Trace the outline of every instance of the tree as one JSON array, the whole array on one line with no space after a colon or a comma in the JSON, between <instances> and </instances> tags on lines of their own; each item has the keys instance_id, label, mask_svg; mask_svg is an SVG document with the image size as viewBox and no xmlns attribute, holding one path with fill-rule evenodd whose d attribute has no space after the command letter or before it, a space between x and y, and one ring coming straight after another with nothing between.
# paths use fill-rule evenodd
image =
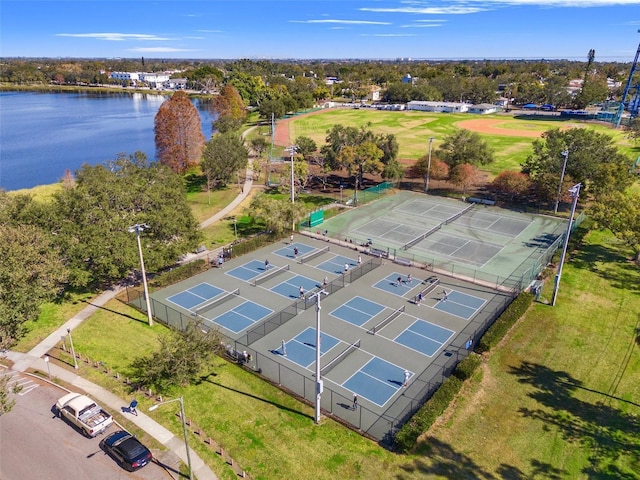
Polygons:
<instances>
[{"instance_id":1,"label":"tree","mask_svg":"<svg viewBox=\"0 0 640 480\"><path fill-rule=\"evenodd\" d=\"M450 181L461 188L463 195L466 195L468 188L472 186L477 181L479 173L476 166L469 164L458 164L450 170Z\"/></svg>"},{"instance_id":2,"label":"tree","mask_svg":"<svg viewBox=\"0 0 640 480\"><path fill-rule=\"evenodd\" d=\"M380 161L384 153L373 142L369 141L360 144L355 147L348 146L343 148L338 155L338 161L341 166L346 169L349 175L354 175L355 199L357 203L357 192L362 186L364 173L380 173L385 165Z\"/></svg>"},{"instance_id":3,"label":"tree","mask_svg":"<svg viewBox=\"0 0 640 480\"><path fill-rule=\"evenodd\" d=\"M632 141L636 142L636 143L640 142L640 117L635 117L631 119L631 120L629 125L626 130L626 136Z\"/></svg>"},{"instance_id":4,"label":"tree","mask_svg":"<svg viewBox=\"0 0 640 480\"><path fill-rule=\"evenodd\" d=\"M555 200L565 158L562 152L567 152L564 182L583 184L582 195L586 197L603 194L613 191L623 191L632 183L633 178L629 172L632 161L619 151L610 136L587 129L573 128L562 131L555 129L545 132L542 137L533 142L533 152L522 165L522 172L529 175L536 190L543 200ZM563 184L561 192L567 191Z\"/></svg>"},{"instance_id":5,"label":"tree","mask_svg":"<svg viewBox=\"0 0 640 480\"><path fill-rule=\"evenodd\" d=\"M286 200L277 200L270 196L262 194L256 197L252 202L249 209L249 215L255 219L263 220L267 229L277 235L280 235L289 230L294 223L302 219L306 212L305 207L299 202L293 204Z\"/></svg>"},{"instance_id":6,"label":"tree","mask_svg":"<svg viewBox=\"0 0 640 480\"><path fill-rule=\"evenodd\" d=\"M183 91L177 91L161 105L155 117L155 141L158 161L163 164L168 166L176 173L184 173L190 167L200 161L205 142L205 138L202 132L200 117L196 108L191 102L187 94Z\"/></svg>"},{"instance_id":7,"label":"tree","mask_svg":"<svg viewBox=\"0 0 640 480\"><path fill-rule=\"evenodd\" d=\"M402 177L404 173L404 169L400 163L396 159L384 165L381 175L383 179L388 180L395 182L399 181Z\"/></svg>"},{"instance_id":8,"label":"tree","mask_svg":"<svg viewBox=\"0 0 640 480\"><path fill-rule=\"evenodd\" d=\"M525 196L529 191L531 184L528 176L524 173L508 170L500 173L492 182L490 188L497 193L507 196L512 201L516 198Z\"/></svg>"},{"instance_id":9,"label":"tree","mask_svg":"<svg viewBox=\"0 0 640 480\"><path fill-rule=\"evenodd\" d=\"M16 402L15 399L10 396L10 394L17 394L21 391L23 387L17 383L14 382L11 375L2 375L0 378L0 416L11 411L14 406ZM12 385L8 384L12 383Z\"/></svg>"},{"instance_id":10,"label":"tree","mask_svg":"<svg viewBox=\"0 0 640 480\"><path fill-rule=\"evenodd\" d=\"M312 139L308 137L300 136L295 139L294 143L297 147L297 152L301 154L305 161L311 161L318 148L316 142Z\"/></svg>"},{"instance_id":11,"label":"tree","mask_svg":"<svg viewBox=\"0 0 640 480\"><path fill-rule=\"evenodd\" d=\"M627 193L621 192L612 192L597 199L588 210L590 216L596 223L599 228L608 229L618 238L627 244L634 251L634 261L640 264L640 194L636 191Z\"/></svg>"},{"instance_id":12,"label":"tree","mask_svg":"<svg viewBox=\"0 0 640 480\"><path fill-rule=\"evenodd\" d=\"M160 337L158 349L149 355L135 359L131 365L134 372L132 376L135 382L146 387L152 387L160 392L166 392L173 386L179 386L183 387L201 380L202 375L207 376L211 374L211 362L215 355L221 351L221 336L217 330L205 330L201 321L188 323L184 332L170 330L168 335Z\"/></svg>"},{"instance_id":13,"label":"tree","mask_svg":"<svg viewBox=\"0 0 640 480\"><path fill-rule=\"evenodd\" d=\"M272 100L266 100L262 101L258 109L260 116L268 120L270 120L272 116L277 119L281 118L285 115L286 111L286 107L284 103L281 99L274 99Z\"/></svg>"},{"instance_id":14,"label":"tree","mask_svg":"<svg viewBox=\"0 0 640 480\"><path fill-rule=\"evenodd\" d=\"M202 160L201 167L207 178L209 186L214 186L219 184L224 185L228 184L239 169L246 168L248 157L248 151L241 136L234 132L228 132L215 134L211 140L207 143Z\"/></svg>"},{"instance_id":15,"label":"tree","mask_svg":"<svg viewBox=\"0 0 640 480\"><path fill-rule=\"evenodd\" d=\"M258 157L262 157L263 153L268 149L269 143L264 137L260 136L261 137L256 137L250 140L250 144L251 148L255 153Z\"/></svg>"},{"instance_id":16,"label":"tree","mask_svg":"<svg viewBox=\"0 0 640 480\"><path fill-rule=\"evenodd\" d=\"M173 264L180 257L197 246L200 239L200 231L186 200L182 179L167 167L158 163L148 163L144 154L138 151L134 156L119 155L118 159L103 165L90 166L86 165L76 172L76 183L73 188L60 191L54 197L49 216L39 219L36 223L52 233L55 244L64 252L72 286L81 287L110 284L125 277L131 270L139 267L139 256L135 239L127 230L132 224L145 223L151 227L142 233L142 241L145 263L149 271Z\"/></svg>"},{"instance_id":17,"label":"tree","mask_svg":"<svg viewBox=\"0 0 640 480\"><path fill-rule=\"evenodd\" d=\"M63 263L63 256L52 240L51 236L42 229L34 225L16 224L7 217L4 221L0 220L0 291L0 350L9 348L24 335L24 322L37 320L40 312L39 307L44 303L52 300L61 294L67 279L67 271ZM12 202L7 194L2 194L3 201Z\"/></svg>"},{"instance_id":18,"label":"tree","mask_svg":"<svg viewBox=\"0 0 640 480\"><path fill-rule=\"evenodd\" d=\"M478 133L464 129L460 129L445 137L440 147L433 153L451 168L461 164L468 164L476 166L489 164L494 161L493 152L487 144Z\"/></svg>"},{"instance_id":19,"label":"tree","mask_svg":"<svg viewBox=\"0 0 640 480\"><path fill-rule=\"evenodd\" d=\"M236 88L228 84L221 89L220 94L214 97L213 106L214 110L218 113L218 119L213 125L220 131L224 130L218 126L218 122L224 120L225 125L236 125L236 127L231 129L236 130L240 127L247 117L247 113L242 99Z\"/></svg>"}]
</instances>

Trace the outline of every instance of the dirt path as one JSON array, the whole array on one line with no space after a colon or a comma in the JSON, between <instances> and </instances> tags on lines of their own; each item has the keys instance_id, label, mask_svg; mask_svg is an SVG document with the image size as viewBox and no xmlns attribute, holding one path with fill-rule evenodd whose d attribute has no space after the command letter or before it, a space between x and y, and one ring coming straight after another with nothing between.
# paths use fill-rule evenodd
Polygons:
<instances>
[{"instance_id":1,"label":"dirt path","mask_svg":"<svg viewBox=\"0 0 640 480\"><path fill-rule=\"evenodd\" d=\"M294 120L306 116L319 114L330 111L332 109L322 109L316 111L284 119L278 120L276 123L276 127L274 139L274 144L280 146L290 146L293 141L290 137L289 123Z\"/></svg>"}]
</instances>

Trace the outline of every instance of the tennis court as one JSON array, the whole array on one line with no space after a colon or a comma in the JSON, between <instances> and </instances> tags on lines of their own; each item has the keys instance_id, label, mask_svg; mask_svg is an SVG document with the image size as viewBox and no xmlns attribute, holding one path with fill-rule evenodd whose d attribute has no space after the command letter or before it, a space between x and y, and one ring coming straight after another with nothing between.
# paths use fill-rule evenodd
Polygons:
<instances>
[{"instance_id":1,"label":"tennis court","mask_svg":"<svg viewBox=\"0 0 640 480\"><path fill-rule=\"evenodd\" d=\"M237 334L248 328L257 322L261 320L273 312L273 310L248 300L228 311L210 320L214 323L225 328L230 331Z\"/></svg>"},{"instance_id":2,"label":"tennis court","mask_svg":"<svg viewBox=\"0 0 640 480\"><path fill-rule=\"evenodd\" d=\"M354 325L362 326L377 315L384 311L388 307L359 296L356 296L336 309L329 313L329 315Z\"/></svg>"},{"instance_id":3,"label":"tennis court","mask_svg":"<svg viewBox=\"0 0 640 480\"><path fill-rule=\"evenodd\" d=\"M422 354L431 357L444 346L446 345L456 332L449 329L418 318L407 328L393 339L396 342Z\"/></svg>"},{"instance_id":4,"label":"tennis court","mask_svg":"<svg viewBox=\"0 0 640 480\"><path fill-rule=\"evenodd\" d=\"M309 292L321 287L322 281L315 280L302 275L295 275L271 288L270 290L284 297L291 299L295 299L301 297L301 293L300 289L302 288L302 296L305 296Z\"/></svg>"},{"instance_id":5,"label":"tennis court","mask_svg":"<svg viewBox=\"0 0 640 480\"><path fill-rule=\"evenodd\" d=\"M264 261L256 260L252 260L245 263L226 272L225 274L248 282L258 276L266 272L267 268ZM275 265L268 265L272 268L279 268Z\"/></svg>"},{"instance_id":6,"label":"tennis court","mask_svg":"<svg viewBox=\"0 0 640 480\"><path fill-rule=\"evenodd\" d=\"M300 257L304 256L317 249L314 246L299 242L294 242L285 247L278 249L273 252L274 254L287 259L296 259Z\"/></svg>"},{"instance_id":7,"label":"tennis court","mask_svg":"<svg viewBox=\"0 0 640 480\"><path fill-rule=\"evenodd\" d=\"M224 290L205 282L204 282L182 291L167 298L168 301L185 309L190 310L202 305L206 302L218 296L224 292Z\"/></svg>"},{"instance_id":8,"label":"tennis court","mask_svg":"<svg viewBox=\"0 0 640 480\"><path fill-rule=\"evenodd\" d=\"M449 290L443 289L440 298L433 308L464 319L468 320L474 316L484 305L486 301L485 299L453 290Z\"/></svg>"},{"instance_id":9,"label":"tennis court","mask_svg":"<svg viewBox=\"0 0 640 480\"><path fill-rule=\"evenodd\" d=\"M388 275L383 279L375 283L373 287L383 291L389 293L403 297L410 292L414 288L423 283L422 281L413 277L409 280L408 275L395 271Z\"/></svg>"}]
</instances>

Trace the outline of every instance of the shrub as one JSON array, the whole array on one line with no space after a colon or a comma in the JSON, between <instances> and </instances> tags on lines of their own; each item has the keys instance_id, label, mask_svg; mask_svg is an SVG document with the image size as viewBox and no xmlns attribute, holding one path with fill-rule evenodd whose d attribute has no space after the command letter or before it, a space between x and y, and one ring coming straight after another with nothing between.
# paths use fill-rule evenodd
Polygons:
<instances>
[{"instance_id":1,"label":"shrub","mask_svg":"<svg viewBox=\"0 0 640 480\"><path fill-rule=\"evenodd\" d=\"M480 365L482 361L481 357L473 353L472 353L459 363L456 368L453 375L459 379L463 381L469 379Z\"/></svg>"},{"instance_id":2,"label":"shrub","mask_svg":"<svg viewBox=\"0 0 640 480\"><path fill-rule=\"evenodd\" d=\"M479 354L490 350L496 346L506 334L517 320L524 314L533 302L534 296L530 293L526 292L522 292L507 308L502 314L491 326L482 337L478 343L476 350Z\"/></svg>"}]
</instances>

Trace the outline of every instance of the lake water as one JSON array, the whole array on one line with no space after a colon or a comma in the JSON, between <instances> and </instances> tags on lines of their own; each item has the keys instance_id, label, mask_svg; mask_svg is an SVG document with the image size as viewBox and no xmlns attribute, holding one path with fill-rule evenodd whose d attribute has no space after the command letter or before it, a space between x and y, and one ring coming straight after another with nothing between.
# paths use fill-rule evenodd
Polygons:
<instances>
[{"instance_id":1,"label":"lake water","mask_svg":"<svg viewBox=\"0 0 640 480\"><path fill-rule=\"evenodd\" d=\"M167 97L159 95L134 94L65 93L0 92L0 189L13 190L58 182L68 168L72 173L84 164L96 165L116 158L119 153L132 154L137 151L145 152L149 160L155 160L154 119L159 107ZM212 122L215 118L206 106L194 101L202 121L203 133L208 140L212 133Z\"/></svg>"}]
</instances>

